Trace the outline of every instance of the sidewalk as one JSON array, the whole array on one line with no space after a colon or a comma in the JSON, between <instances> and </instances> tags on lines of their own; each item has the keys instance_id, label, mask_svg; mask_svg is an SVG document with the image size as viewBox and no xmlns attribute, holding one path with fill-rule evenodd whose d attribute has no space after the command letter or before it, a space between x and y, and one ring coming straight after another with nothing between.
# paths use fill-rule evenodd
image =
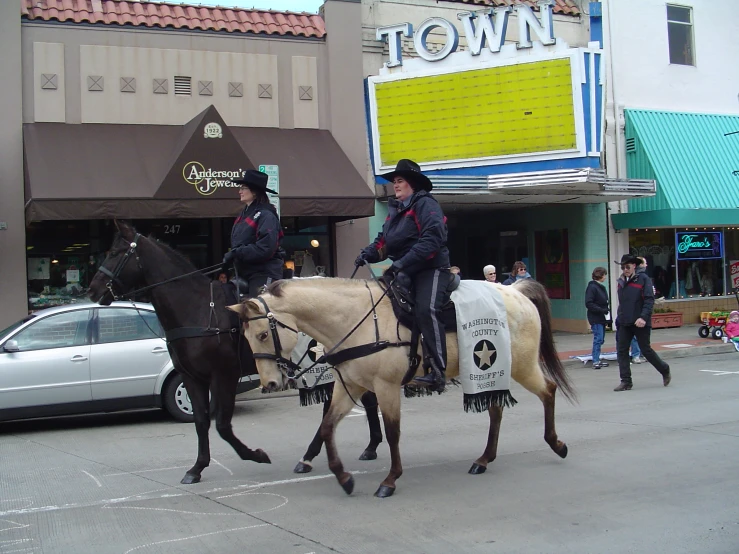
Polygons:
<instances>
[{"instance_id":1,"label":"sidewalk","mask_svg":"<svg viewBox=\"0 0 739 554\"><path fill-rule=\"evenodd\" d=\"M725 344L721 341L708 338L704 340L698 336L699 324L687 324L680 328L662 329L653 330L651 336L651 344L654 350L664 359L698 356L709 354L735 352L734 347L730 344ZM580 360L572 359L572 356L585 355L591 354L592 344L592 335L559 332L555 332L554 337L559 356L566 368L585 367L590 367L591 363L584 364ZM601 349L603 353L616 352L615 333L607 332L605 338L605 342Z\"/></svg>"}]
</instances>

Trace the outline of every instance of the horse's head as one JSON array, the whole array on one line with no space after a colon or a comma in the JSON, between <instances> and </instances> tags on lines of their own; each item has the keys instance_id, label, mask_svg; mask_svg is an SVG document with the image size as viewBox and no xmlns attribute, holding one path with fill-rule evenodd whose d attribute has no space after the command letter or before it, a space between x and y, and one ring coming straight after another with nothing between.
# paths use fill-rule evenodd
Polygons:
<instances>
[{"instance_id":1,"label":"horse's head","mask_svg":"<svg viewBox=\"0 0 739 554\"><path fill-rule=\"evenodd\" d=\"M239 314L242 323L244 335L248 341L254 356L261 383L265 390L272 392L287 388L288 382L287 367L290 362L290 356L297 343L298 339L295 320L293 316L286 314L279 315L269 310L269 303L273 298L269 293L228 308Z\"/></svg>"},{"instance_id":2,"label":"horse's head","mask_svg":"<svg viewBox=\"0 0 739 554\"><path fill-rule=\"evenodd\" d=\"M117 233L106 258L92 279L89 289L89 297L93 301L107 306L120 295L135 289L143 283L143 274L139 258L137 242L142 238L133 227L125 223L116 221Z\"/></svg>"}]
</instances>

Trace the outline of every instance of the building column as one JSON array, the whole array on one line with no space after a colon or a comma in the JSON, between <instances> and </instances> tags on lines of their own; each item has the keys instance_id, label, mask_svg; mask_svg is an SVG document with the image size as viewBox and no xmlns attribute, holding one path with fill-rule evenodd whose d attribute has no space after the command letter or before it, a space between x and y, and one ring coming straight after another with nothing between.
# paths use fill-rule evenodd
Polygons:
<instances>
[{"instance_id":1,"label":"building column","mask_svg":"<svg viewBox=\"0 0 739 554\"><path fill-rule=\"evenodd\" d=\"M362 50L362 8L360 0L326 0L322 8L327 32L328 88L330 110L329 117L329 130L360 175L367 176L369 164L364 100ZM353 263L360 250L369 243L369 219L362 218L337 223L335 227L335 249L337 276L349 277L354 268ZM374 184L368 184L368 190L374 192Z\"/></svg>"},{"instance_id":2,"label":"building column","mask_svg":"<svg viewBox=\"0 0 739 554\"><path fill-rule=\"evenodd\" d=\"M0 256L2 272L0 276L0 328L4 328L27 314L27 294L24 201L22 113L21 15L18 2L0 2L0 51L4 52L0 58L0 73L3 77L3 101L0 105Z\"/></svg>"}]
</instances>

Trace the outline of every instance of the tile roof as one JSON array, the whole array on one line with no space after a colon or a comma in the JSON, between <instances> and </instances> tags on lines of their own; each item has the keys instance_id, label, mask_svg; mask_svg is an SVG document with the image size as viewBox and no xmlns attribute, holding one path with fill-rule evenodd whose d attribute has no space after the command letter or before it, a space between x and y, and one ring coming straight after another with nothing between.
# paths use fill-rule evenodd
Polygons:
<instances>
[{"instance_id":1,"label":"tile roof","mask_svg":"<svg viewBox=\"0 0 739 554\"><path fill-rule=\"evenodd\" d=\"M57 21L61 22L140 26L151 27L279 35L287 35L322 38L326 35L324 20L317 14L253 10L237 8L211 7L148 1L104 0L22 0L21 16L33 21Z\"/></svg>"},{"instance_id":2,"label":"tile roof","mask_svg":"<svg viewBox=\"0 0 739 554\"><path fill-rule=\"evenodd\" d=\"M537 4L537 0L442 0L443 2L454 3L460 3L476 5L496 7L509 6L516 4L524 4L538 10ZM578 7L574 0L555 0L555 4L552 11L556 14L576 16L580 16L582 13Z\"/></svg>"}]
</instances>

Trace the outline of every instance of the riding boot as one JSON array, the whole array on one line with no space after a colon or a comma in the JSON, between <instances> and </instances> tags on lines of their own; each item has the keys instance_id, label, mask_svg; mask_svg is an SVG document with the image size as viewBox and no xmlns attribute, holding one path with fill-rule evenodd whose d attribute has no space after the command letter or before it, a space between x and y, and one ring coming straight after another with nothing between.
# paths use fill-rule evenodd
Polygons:
<instances>
[{"instance_id":1,"label":"riding boot","mask_svg":"<svg viewBox=\"0 0 739 554\"><path fill-rule=\"evenodd\" d=\"M413 379L413 383L416 384L428 387L435 392L439 392L440 393L444 391L446 383L446 379L445 372L438 367L433 358L425 358L429 365L429 372L422 376L418 376ZM423 367L427 367L425 363Z\"/></svg>"}]
</instances>

